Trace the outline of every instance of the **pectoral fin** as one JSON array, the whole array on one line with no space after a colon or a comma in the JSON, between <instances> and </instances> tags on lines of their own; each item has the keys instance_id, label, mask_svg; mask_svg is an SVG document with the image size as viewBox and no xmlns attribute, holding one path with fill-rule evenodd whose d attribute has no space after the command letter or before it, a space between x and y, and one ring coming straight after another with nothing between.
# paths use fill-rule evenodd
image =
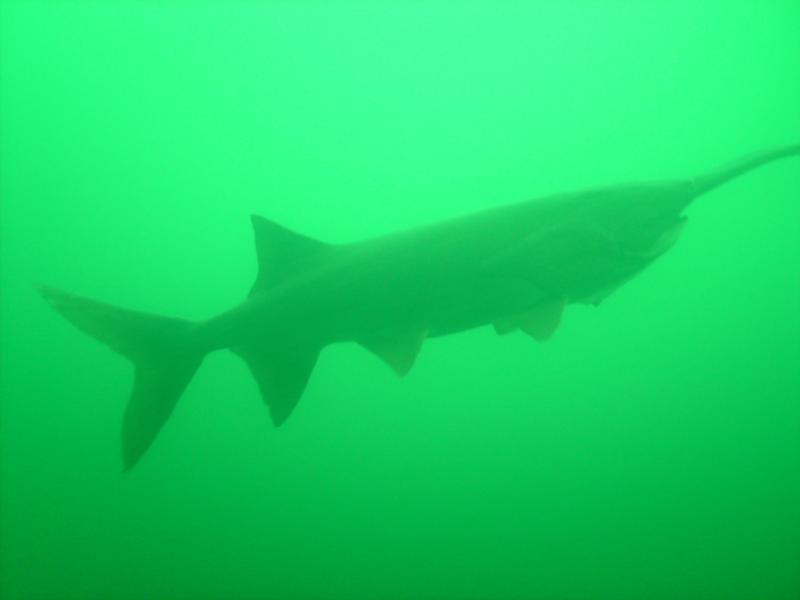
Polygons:
<instances>
[{"instance_id":1,"label":"pectoral fin","mask_svg":"<svg viewBox=\"0 0 800 600\"><path fill-rule=\"evenodd\" d=\"M361 345L379 357L395 371L399 376L403 376L409 372L422 346L427 334L426 330L421 329L398 334L380 335L358 340Z\"/></svg>"},{"instance_id":2,"label":"pectoral fin","mask_svg":"<svg viewBox=\"0 0 800 600\"><path fill-rule=\"evenodd\" d=\"M543 341L551 337L558 327L562 316L565 303L564 299L560 299L541 305L531 310L520 316L519 323L520 329L538 341Z\"/></svg>"},{"instance_id":3,"label":"pectoral fin","mask_svg":"<svg viewBox=\"0 0 800 600\"><path fill-rule=\"evenodd\" d=\"M559 298L537 306L530 310L520 314L500 318L493 323L496 332L500 335L504 335L517 329L521 330L538 341L543 341L551 337L559 325L565 304L564 298Z\"/></svg>"},{"instance_id":4,"label":"pectoral fin","mask_svg":"<svg viewBox=\"0 0 800 600\"><path fill-rule=\"evenodd\" d=\"M518 316L514 315L515 316L503 317L496 320L493 324L495 331L498 335L506 335L515 331L519 328L518 320Z\"/></svg>"}]
</instances>

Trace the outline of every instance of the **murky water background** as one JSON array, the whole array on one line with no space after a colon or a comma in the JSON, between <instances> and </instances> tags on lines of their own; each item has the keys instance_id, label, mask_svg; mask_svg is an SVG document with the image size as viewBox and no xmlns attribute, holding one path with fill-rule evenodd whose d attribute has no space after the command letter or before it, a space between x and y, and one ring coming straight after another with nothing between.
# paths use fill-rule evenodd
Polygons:
<instances>
[{"instance_id":1,"label":"murky water background","mask_svg":"<svg viewBox=\"0 0 800 600\"><path fill-rule=\"evenodd\" d=\"M720 189L689 210L690 223L676 248L598 308L570 307L555 338L540 346L521 334L500 338L489 328L427 342L411 374L402 380L356 345L325 349L301 403L284 428L274 429L246 367L229 352L209 356L150 453L132 473L120 475L119 428L132 376L127 362L72 328L37 297L30 284L41 282L122 306L194 319L207 318L241 301L256 274L248 214L257 213L329 242L349 242L543 194L616 181L688 176L752 151L800 140L800 3L768 2L315 2L5 2L2 7L0 139L2 468L0 594L8 599L207 598L799 598L800 589L800 160L785 160Z\"/></svg>"}]
</instances>

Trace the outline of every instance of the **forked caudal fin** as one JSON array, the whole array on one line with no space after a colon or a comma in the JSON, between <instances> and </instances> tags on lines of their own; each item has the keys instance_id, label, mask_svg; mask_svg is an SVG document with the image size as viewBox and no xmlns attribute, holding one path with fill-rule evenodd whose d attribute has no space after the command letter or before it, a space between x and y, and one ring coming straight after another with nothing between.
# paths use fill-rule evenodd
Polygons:
<instances>
[{"instance_id":1,"label":"forked caudal fin","mask_svg":"<svg viewBox=\"0 0 800 600\"><path fill-rule=\"evenodd\" d=\"M136 464L153 442L203 359L203 352L191 346L189 332L193 326L192 322L119 308L39 285L38 290L52 307L75 326L127 358L134 364L135 370L133 389L124 416L122 435L122 454L124 471Z\"/></svg>"},{"instance_id":2,"label":"forked caudal fin","mask_svg":"<svg viewBox=\"0 0 800 600\"><path fill-rule=\"evenodd\" d=\"M159 316L116 307L44 286L37 286L38 291L52 307L75 326L130 360L135 368L133 389L125 411L122 433L122 453L124 470L128 470L138 462L154 441L209 349L198 342L202 335L192 335L197 326L202 331L202 326L180 319ZM259 342L232 348L248 365L270 410L274 423L279 426L292 412L304 389L322 345L293 344L288 340ZM314 261L332 248L327 244L293 232L269 220L252 216L259 264L259 275L251 291L252 295L279 284L294 273L313 267Z\"/></svg>"}]
</instances>

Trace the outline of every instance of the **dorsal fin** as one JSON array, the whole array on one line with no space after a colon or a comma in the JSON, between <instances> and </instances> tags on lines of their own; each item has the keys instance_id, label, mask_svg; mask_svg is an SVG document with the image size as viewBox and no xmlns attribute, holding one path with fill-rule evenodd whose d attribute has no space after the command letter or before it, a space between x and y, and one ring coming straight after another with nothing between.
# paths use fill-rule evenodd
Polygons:
<instances>
[{"instance_id":1,"label":"dorsal fin","mask_svg":"<svg viewBox=\"0 0 800 600\"><path fill-rule=\"evenodd\" d=\"M256 293L273 285L311 258L330 248L330 245L307 236L296 233L274 222L257 215L250 215L253 226L258 263L258 275L250 294Z\"/></svg>"}]
</instances>

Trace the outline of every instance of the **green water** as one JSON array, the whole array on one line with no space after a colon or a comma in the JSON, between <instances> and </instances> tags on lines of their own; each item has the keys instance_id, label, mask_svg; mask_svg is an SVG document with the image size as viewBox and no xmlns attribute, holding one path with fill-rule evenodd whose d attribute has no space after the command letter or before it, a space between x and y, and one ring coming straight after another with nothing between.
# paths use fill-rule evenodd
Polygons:
<instances>
[{"instance_id":1,"label":"green water","mask_svg":"<svg viewBox=\"0 0 800 600\"><path fill-rule=\"evenodd\" d=\"M10 599L466 598L639 599L798 599L800 591L800 159L772 164L705 197L688 211L690 223L675 249L597 308L570 306L554 339L539 345L520 333L500 338L489 327L427 342L412 372L402 380L355 344L325 348L300 404L285 426L275 430L245 365L228 352L209 355L150 452L131 473L120 474L120 424L132 376L127 362L72 327L37 297L30 283L41 282L122 306L202 320L241 302L256 275L248 214L259 213L299 231L334 243L358 240L548 193L612 182L693 175L745 153L800 140L800 4L795 0L693 2L4 2L2 8L0 128L2 462L0 596Z\"/></svg>"}]
</instances>

